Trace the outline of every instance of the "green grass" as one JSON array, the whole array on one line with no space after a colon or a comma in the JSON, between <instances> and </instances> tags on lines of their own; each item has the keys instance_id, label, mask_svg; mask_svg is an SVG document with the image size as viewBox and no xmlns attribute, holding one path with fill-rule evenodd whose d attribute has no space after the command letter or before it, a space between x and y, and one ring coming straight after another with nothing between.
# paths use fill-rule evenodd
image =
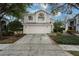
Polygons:
<instances>
[{"instance_id":1,"label":"green grass","mask_svg":"<svg viewBox=\"0 0 79 59\"><path fill-rule=\"evenodd\" d=\"M79 37L78 36L70 35L58 35L56 36L52 36L51 38L55 40L58 44L66 44L75 45L79 45Z\"/></svg>"},{"instance_id":2,"label":"green grass","mask_svg":"<svg viewBox=\"0 0 79 59\"><path fill-rule=\"evenodd\" d=\"M79 56L79 51L67 51L70 53L75 56Z\"/></svg>"}]
</instances>

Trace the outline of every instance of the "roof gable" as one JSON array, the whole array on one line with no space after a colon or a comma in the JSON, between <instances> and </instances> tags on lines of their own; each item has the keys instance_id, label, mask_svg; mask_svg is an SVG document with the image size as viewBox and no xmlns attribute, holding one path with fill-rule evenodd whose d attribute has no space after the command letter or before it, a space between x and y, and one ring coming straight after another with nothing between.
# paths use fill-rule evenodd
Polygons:
<instances>
[{"instance_id":1,"label":"roof gable","mask_svg":"<svg viewBox=\"0 0 79 59\"><path fill-rule=\"evenodd\" d=\"M51 14L44 10L39 10L35 12L35 14L42 11L43 12L45 12L47 14L51 15Z\"/></svg>"},{"instance_id":2,"label":"roof gable","mask_svg":"<svg viewBox=\"0 0 79 59\"><path fill-rule=\"evenodd\" d=\"M49 15L52 15L50 13L44 10L39 10L33 13L27 13L33 15L37 13L42 11L43 12Z\"/></svg>"}]
</instances>

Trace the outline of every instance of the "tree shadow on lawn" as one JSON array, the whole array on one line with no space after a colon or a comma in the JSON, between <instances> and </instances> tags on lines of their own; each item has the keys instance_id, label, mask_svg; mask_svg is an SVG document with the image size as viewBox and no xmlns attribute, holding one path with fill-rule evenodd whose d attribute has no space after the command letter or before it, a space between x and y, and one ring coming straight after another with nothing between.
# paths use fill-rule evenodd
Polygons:
<instances>
[{"instance_id":1,"label":"tree shadow on lawn","mask_svg":"<svg viewBox=\"0 0 79 59\"><path fill-rule=\"evenodd\" d=\"M4 37L0 40L0 44L10 44L15 42L24 36L24 34L20 35L17 36L15 35L9 36L2 36Z\"/></svg>"}]
</instances>

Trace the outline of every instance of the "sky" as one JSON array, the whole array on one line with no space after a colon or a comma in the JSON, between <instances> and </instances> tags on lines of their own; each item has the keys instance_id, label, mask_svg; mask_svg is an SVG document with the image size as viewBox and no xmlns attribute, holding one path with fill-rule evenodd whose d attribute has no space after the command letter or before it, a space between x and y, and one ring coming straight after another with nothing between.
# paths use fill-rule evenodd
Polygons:
<instances>
[{"instance_id":1,"label":"sky","mask_svg":"<svg viewBox=\"0 0 79 59\"><path fill-rule=\"evenodd\" d=\"M39 3L34 3L29 9L28 7L28 11L32 13L42 9L46 9L47 12L50 12L51 7L46 6L48 5L44 6L43 4Z\"/></svg>"},{"instance_id":2,"label":"sky","mask_svg":"<svg viewBox=\"0 0 79 59\"><path fill-rule=\"evenodd\" d=\"M47 4L46 5L39 3L34 3L31 7L27 9L30 13L33 13L39 10L43 9L50 13L51 13L52 7ZM78 14L79 12L79 10L75 9L71 10L73 11L73 14L69 15L68 15L64 13L58 12L58 14L54 16L51 17L55 20L59 19L57 20L63 20L67 17L68 18L69 17L70 18L76 14Z\"/></svg>"}]
</instances>

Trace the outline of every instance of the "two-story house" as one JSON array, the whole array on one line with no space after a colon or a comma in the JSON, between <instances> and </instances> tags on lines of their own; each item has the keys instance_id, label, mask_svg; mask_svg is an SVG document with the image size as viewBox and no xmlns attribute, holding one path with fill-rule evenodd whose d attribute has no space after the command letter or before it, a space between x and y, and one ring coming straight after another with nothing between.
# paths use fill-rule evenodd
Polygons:
<instances>
[{"instance_id":1,"label":"two-story house","mask_svg":"<svg viewBox=\"0 0 79 59\"><path fill-rule=\"evenodd\" d=\"M53 21L51 17L51 14L43 10L40 10L34 13L31 13L25 14L24 18L23 27L23 33L25 34L29 34L42 33L49 33L53 31L54 26L53 25Z\"/></svg>"}]
</instances>

